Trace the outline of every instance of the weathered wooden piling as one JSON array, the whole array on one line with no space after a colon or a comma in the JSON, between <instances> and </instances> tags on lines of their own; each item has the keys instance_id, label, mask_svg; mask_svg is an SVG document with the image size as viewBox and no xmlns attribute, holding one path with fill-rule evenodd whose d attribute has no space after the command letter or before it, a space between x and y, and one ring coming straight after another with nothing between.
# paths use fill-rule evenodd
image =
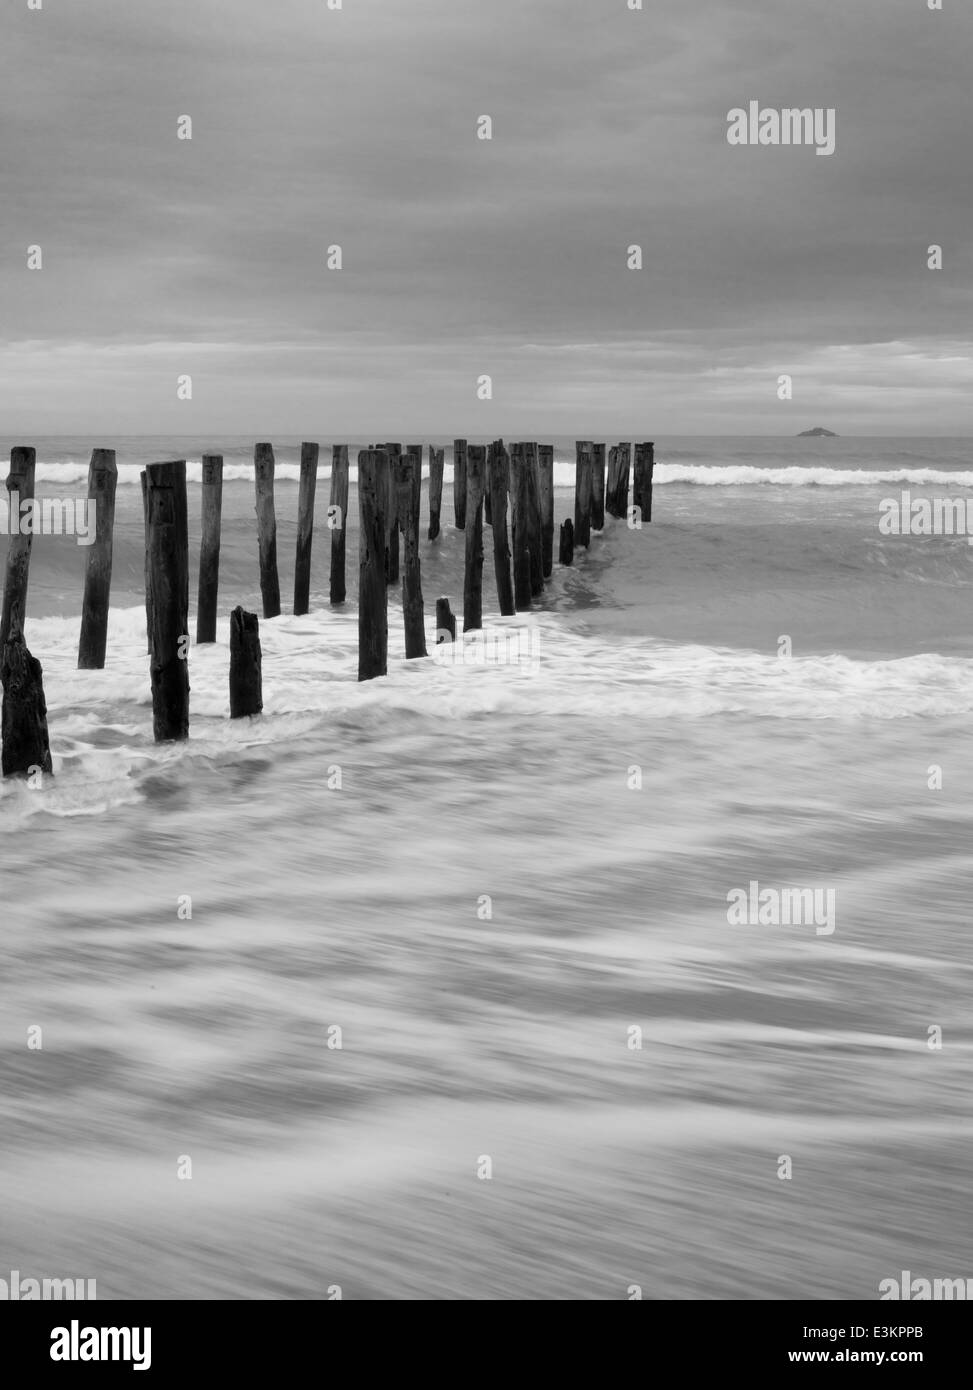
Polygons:
<instances>
[{"instance_id":1,"label":"weathered wooden piling","mask_svg":"<svg viewBox=\"0 0 973 1390\"><path fill-rule=\"evenodd\" d=\"M38 771L52 776L52 761L49 743L46 700L44 695L41 664L28 650L20 627L13 630L3 648L0 663L0 680L3 692L0 732L2 739L2 755L0 765L3 777L26 776Z\"/></svg>"},{"instance_id":2,"label":"weathered wooden piling","mask_svg":"<svg viewBox=\"0 0 973 1390\"><path fill-rule=\"evenodd\" d=\"M33 515L25 535L21 529L23 516L20 506L26 501L34 501L36 450L29 446L16 446L11 449L9 474L6 480L11 534L7 553L2 611L0 618L0 656L9 639L17 633L23 633L25 624L30 560L33 535Z\"/></svg>"},{"instance_id":3,"label":"weathered wooden piling","mask_svg":"<svg viewBox=\"0 0 973 1390\"><path fill-rule=\"evenodd\" d=\"M531 588L532 597L537 597L543 594L544 587L539 482L538 447L535 442L528 442L524 445L527 474L528 498L528 544Z\"/></svg>"},{"instance_id":4,"label":"weathered wooden piling","mask_svg":"<svg viewBox=\"0 0 973 1390\"><path fill-rule=\"evenodd\" d=\"M418 511L415 488L415 477L421 466L421 454L417 455L410 449L406 454L392 460L396 479L398 518L403 540L403 562L402 595L406 659L427 656L424 625L424 606L421 586Z\"/></svg>"},{"instance_id":5,"label":"weathered wooden piling","mask_svg":"<svg viewBox=\"0 0 973 1390\"><path fill-rule=\"evenodd\" d=\"M150 669L153 706L153 729L156 742L188 739L189 721L188 630L188 602L189 580L186 463L182 460L149 465L146 470L149 540L149 588L151 596Z\"/></svg>"},{"instance_id":6,"label":"weathered wooden piling","mask_svg":"<svg viewBox=\"0 0 973 1390\"><path fill-rule=\"evenodd\" d=\"M593 441L577 441L576 446L576 467L574 531L573 539L575 547L582 545L587 548L590 544L590 535L592 500Z\"/></svg>"},{"instance_id":7,"label":"weathered wooden piling","mask_svg":"<svg viewBox=\"0 0 973 1390\"><path fill-rule=\"evenodd\" d=\"M88 481L88 526L91 526L91 510L95 511L95 538L87 550L78 661L78 669L103 669L105 664L111 586L113 530L117 471L114 449L94 449L91 456Z\"/></svg>"},{"instance_id":8,"label":"weathered wooden piling","mask_svg":"<svg viewBox=\"0 0 973 1390\"><path fill-rule=\"evenodd\" d=\"M417 538L419 534L421 507L421 480L423 448L422 444L408 445L405 452L416 460L416 465L413 478L413 511L415 519L415 526Z\"/></svg>"},{"instance_id":9,"label":"weathered wooden piling","mask_svg":"<svg viewBox=\"0 0 973 1390\"><path fill-rule=\"evenodd\" d=\"M237 606L230 614L230 667L229 674L230 718L234 719L259 714L262 710L262 655L259 637L259 623L257 615Z\"/></svg>"},{"instance_id":10,"label":"weathered wooden piling","mask_svg":"<svg viewBox=\"0 0 973 1390\"><path fill-rule=\"evenodd\" d=\"M622 519L627 518L628 505L629 478L631 462L631 443L623 442L611 449L608 474L608 483L605 501L605 509L609 515Z\"/></svg>"},{"instance_id":11,"label":"weathered wooden piling","mask_svg":"<svg viewBox=\"0 0 973 1390\"><path fill-rule=\"evenodd\" d=\"M263 617L267 619L279 616L281 609L277 556L276 523L274 490L275 461L272 443L262 442L255 445L254 461L261 594L263 607Z\"/></svg>"},{"instance_id":12,"label":"weathered wooden piling","mask_svg":"<svg viewBox=\"0 0 973 1390\"><path fill-rule=\"evenodd\" d=\"M434 540L440 535L440 522L442 499L445 449L429 448L429 506L430 512L428 532L428 540Z\"/></svg>"},{"instance_id":13,"label":"weathered wooden piling","mask_svg":"<svg viewBox=\"0 0 973 1390\"><path fill-rule=\"evenodd\" d=\"M446 642L454 642L456 637L456 616L451 612L450 602L447 597L439 597L436 604L436 645Z\"/></svg>"},{"instance_id":14,"label":"weathered wooden piling","mask_svg":"<svg viewBox=\"0 0 973 1390\"><path fill-rule=\"evenodd\" d=\"M568 518L562 524L560 528L559 545L559 564L570 566L573 562L574 538L574 529L572 520Z\"/></svg>"},{"instance_id":15,"label":"weathered wooden piling","mask_svg":"<svg viewBox=\"0 0 973 1390\"><path fill-rule=\"evenodd\" d=\"M141 470L140 478L143 506L144 528L144 585L146 616L146 642L147 652L151 655L152 635L151 602L151 592L149 566L149 530L147 480L145 471Z\"/></svg>"},{"instance_id":16,"label":"weathered wooden piling","mask_svg":"<svg viewBox=\"0 0 973 1390\"><path fill-rule=\"evenodd\" d=\"M465 529L466 507L467 444L466 439L455 439L453 449L454 480L453 484L454 504L454 521L456 529Z\"/></svg>"},{"instance_id":17,"label":"weathered wooden piling","mask_svg":"<svg viewBox=\"0 0 973 1390\"><path fill-rule=\"evenodd\" d=\"M315 442L303 442L301 447L295 573L294 601L293 610L295 616L306 615L309 610L309 603L315 496L319 453L319 445Z\"/></svg>"},{"instance_id":18,"label":"weathered wooden piling","mask_svg":"<svg viewBox=\"0 0 973 1390\"><path fill-rule=\"evenodd\" d=\"M213 643L216 639L219 575L223 473L223 455L205 453L202 457L202 508L197 610L196 644Z\"/></svg>"},{"instance_id":19,"label":"weathered wooden piling","mask_svg":"<svg viewBox=\"0 0 973 1390\"><path fill-rule=\"evenodd\" d=\"M484 446L470 446L467 455L466 490L465 563L464 602L464 632L482 629L483 513L484 479L486 463L486 450Z\"/></svg>"},{"instance_id":20,"label":"weathered wooden piling","mask_svg":"<svg viewBox=\"0 0 973 1390\"><path fill-rule=\"evenodd\" d=\"M387 674L388 623L385 559L388 538L387 511L389 492L389 456L385 450L364 450L358 455L358 489L360 520L359 549L359 651L358 680L363 681Z\"/></svg>"},{"instance_id":21,"label":"weathered wooden piling","mask_svg":"<svg viewBox=\"0 0 973 1390\"><path fill-rule=\"evenodd\" d=\"M600 531L604 529L605 521L605 491L606 447L605 443L595 443L593 448L591 525L593 529Z\"/></svg>"},{"instance_id":22,"label":"weathered wooden piling","mask_svg":"<svg viewBox=\"0 0 973 1390\"><path fill-rule=\"evenodd\" d=\"M528 468L523 443L511 444L510 463L511 472L510 485L512 508L514 580L515 611L522 611L531 609L531 581L529 539L529 507Z\"/></svg>"},{"instance_id":23,"label":"weathered wooden piling","mask_svg":"<svg viewBox=\"0 0 973 1390\"><path fill-rule=\"evenodd\" d=\"M490 483L494 564L500 614L506 617L516 613L511 570L511 554L508 536L507 513L507 499L509 487L509 458L501 439L491 444L488 470Z\"/></svg>"},{"instance_id":24,"label":"weathered wooden piling","mask_svg":"<svg viewBox=\"0 0 973 1390\"><path fill-rule=\"evenodd\" d=\"M483 480L483 519L485 524L492 527L492 495L491 472L493 452L492 446L487 448Z\"/></svg>"},{"instance_id":25,"label":"weathered wooden piling","mask_svg":"<svg viewBox=\"0 0 973 1390\"><path fill-rule=\"evenodd\" d=\"M329 598L332 605L343 603L346 597L346 547L349 477L348 445L336 444L332 446L332 464L328 524L331 534Z\"/></svg>"},{"instance_id":26,"label":"weathered wooden piling","mask_svg":"<svg viewBox=\"0 0 973 1390\"><path fill-rule=\"evenodd\" d=\"M385 575L387 584L399 583L399 538L400 534L394 464L395 459L402 455L402 447L400 443L386 443L378 447L386 452L388 464L387 481L388 490L385 507L385 516L387 532L385 548Z\"/></svg>"},{"instance_id":27,"label":"weathered wooden piling","mask_svg":"<svg viewBox=\"0 0 973 1390\"><path fill-rule=\"evenodd\" d=\"M540 444L538 450L539 497L540 502L541 522L542 573L544 579L550 578L553 570L554 504L554 450L552 445Z\"/></svg>"},{"instance_id":28,"label":"weathered wooden piling","mask_svg":"<svg viewBox=\"0 0 973 1390\"><path fill-rule=\"evenodd\" d=\"M652 522L652 496L654 461L654 442L644 442L635 444L635 455L633 489L633 505L638 509L643 523Z\"/></svg>"}]
</instances>

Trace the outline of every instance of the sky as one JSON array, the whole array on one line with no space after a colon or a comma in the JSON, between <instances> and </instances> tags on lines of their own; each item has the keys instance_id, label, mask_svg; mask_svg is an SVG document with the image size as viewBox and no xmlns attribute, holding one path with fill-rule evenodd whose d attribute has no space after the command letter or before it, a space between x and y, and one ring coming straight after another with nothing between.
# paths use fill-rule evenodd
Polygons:
<instances>
[{"instance_id":1,"label":"sky","mask_svg":"<svg viewBox=\"0 0 973 1390\"><path fill-rule=\"evenodd\" d=\"M8 434L302 434L312 438L442 436L777 434L824 426L843 434L973 435L973 130L970 123L971 6L955 0L932 12L924 0L644 0L641 12L621 0L341 0L154 0L6 0L0 20L0 410ZM763 107L835 108L836 150L727 144L728 113L754 99ZM943 246L943 269L926 266L931 244ZM480 116L492 117L493 140L476 138ZM629 246L642 246L643 269L628 269ZM177 139L179 117L192 117L192 140ZM778 399L778 377L792 377L792 400ZM41 246L42 269L28 270L28 247ZM327 268L330 245L341 246L342 269ZM481 376L492 379L492 399L477 398ZM178 399L181 376L191 377L192 399Z\"/></svg>"}]
</instances>

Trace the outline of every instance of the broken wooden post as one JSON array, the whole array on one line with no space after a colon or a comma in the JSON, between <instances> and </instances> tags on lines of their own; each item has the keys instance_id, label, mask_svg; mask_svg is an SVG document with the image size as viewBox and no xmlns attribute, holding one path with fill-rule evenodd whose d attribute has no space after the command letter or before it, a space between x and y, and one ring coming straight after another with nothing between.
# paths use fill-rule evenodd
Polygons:
<instances>
[{"instance_id":1,"label":"broken wooden post","mask_svg":"<svg viewBox=\"0 0 973 1390\"><path fill-rule=\"evenodd\" d=\"M593 441L577 441L576 449L575 512L573 530L574 546L582 545L587 548L590 544L591 507L592 501Z\"/></svg>"},{"instance_id":2,"label":"broken wooden post","mask_svg":"<svg viewBox=\"0 0 973 1390\"><path fill-rule=\"evenodd\" d=\"M418 509L416 505L415 477L421 466L421 455L416 455L410 448L406 454L393 460L396 482L398 518L403 540L403 563L402 596L406 659L426 656L423 597L421 586L419 543Z\"/></svg>"},{"instance_id":3,"label":"broken wooden post","mask_svg":"<svg viewBox=\"0 0 973 1390\"><path fill-rule=\"evenodd\" d=\"M261 594L263 607L263 617L267 619L279 616L281 610L279 580L277 565L276 523L274 493L275 460L272 443L256 443L254 457L255 483Z\"/></svg>"},{"instance_id":4,"label":"broken wooden post","mask_svg":"<svg viewBox=\"0 0 973 1390\"><path fill-rule=\"evenodd\" d=\"M483 511L483 496L486 450L484 446L470 446L467 455L466 486L466 500L467 508L465 534L464 632L482 629Z\"/></svg>"},{"instance_id":5,"label":"broken wooden post","mask_svg":"<svg viewBox=\"0 0 973 1390\"><path fill-rule=\"evenodd\" d=\"M9 499L9 528L12 533L7 551L2 613L0 617L0 656L9 639L17 633L24 632L32 539L34 527L33 506L28 509L29 524L25 534L22 529L21 503L34 500L36 452L32 446L15 446L10 452L10 469L6 482Z\"/></svg>"},{"instance_id":6,"label":"broken wooden post","mask_svg":"<svg viewBox=\"0 0 973 1390\"><path fill-rule=\"evenodd\" d=\"M28 650L20 627L14 629L3 648L0 675L3 691L0 731L2 738L2 757L0 767L3 777L29 776L37 771L52 776L52 761L49 743L46 700L44 695L41 664Z\"/></svg>"},{"instance_id":7,"label":"broken wooden post","mask_svg":"<svg viewBox=\"0 0 973 1390\"><path fill-rule=\"evenodd\" d=\"M568 518L562 524L560 528L559 545L559 564L570 566L573 562L574 532L572 519Z\"/></svg>"},{"instance_id":8,"label":"broken wooden post","mask_svg":"<svg viewBox=\"0 0 973 1390\"><path fill-rule=\"evenodd\" d=\"M297 529L294 599L293 611L295 616L306 615L309 610L309 602L314 513L319 447L317 442L303 442L301 448Z\"/></svg>"},{"instance_id":9,"label":"broken wooden post","mask_svg":"<svg viewBox=\"0 0 973 1390\"><path fill-rule=\"evenodd\" d=\"M443 485L445 447L437 449L430 445L429 456L429 470L430 474L429 491L429 504L430 512L428 532L428 540L434 540L439 536Z\"/></svg>"},{"instance_id":10,"label":"broken wooden post","mask_svg":"<svg viewBox=\"0 0 973 1390\"><path fill-rule=\"evenodd\" d=\"M359 546L359 647L358 680L363 681L387 674L388 622L385 561L388 536L387 511L389 492L389 456L385 450L364 450L358 455L358 488L360 519Z\"/></svg>"},{"instance_id":11,"label":"broken wooden post","mask_svg":"<svg viewBox=\"0 0 973 1390\"><path fill-rule=\"evenodd\" d=\"M633 504L637 509L643 523L651 522L652 502L652 486L654 463L654 442L644 442L635 445L635 456L633 490Z\"/></svg>"},{"instance_id":12,"label":"broken wooden post","mask_svg":"<svg viewBox=\"0 0 973 1390\"><path fill-rule=\"evenodd\" d=\"M140 477L143 505L144 529L144 583L146 618L146 650L151 655L152 633L151 604L151 593L149 567L149 535L147 482L146 473L142 469Z\"/></svg>"},{"instance_id":13,"label":"broken wooden post","mask_svg":"<svg viewBox=\"0 0 973 1390\"><path fill-rule=\"evenodd\" d=\"M550 578L553 570L554 504L554 450L552 445L540 444L538 449L539 496L541 517L542 574L544 579Z\"/></svg>"},{"instance_id":14,"label":"broken wooden post","mask_svg":"<svg viewBox=\"0 0 973 1390\"><path fill-rule=\"evenodd\" d=\"M197 644L212 643L216 640L223 477L223 455L205 453L202 457L202 512L197 609Z\"/></svg>"},{"instance_id":15,"label":"broken wooden post","mask_svg":"<svg viewBox=\"0 0 973 1390\"><path fill-rule=\"evenodd\" d=\"M348 505L349 481L348 446L343 444L332 445L332 463L328 517L328 526L331 532L329 599L332 605L343 603L346 597L346 525Z\"/></svg>"},{"instance_id":16,"label":"broken wooden post","mask_svg":"<svg viewBox=\"0 0 973 1390\"><path fill-rule=\"evenodd\" d=\"M151 596L151 632L150 667L153 707L153 729L156 742L187 739L189 726L188 629L188 534L185 460L150 464L146 469L149 536L149 588Z\"/></svg>"},{"instance_id":17,"label":"broken wooden post","mask_svg":"<svg viewBox=\"0 0 973 1390\"><path fill-rule=\"evenodd\" d=\"M87 552L78 661L78 669L103 669L105 664L112 569L113 528L117 471L114 449L94 449L91 456L88 480L88 525L90 529L92 507L95 512L95 538Z\"/></svg>"},{"instance_id":18,"label":"broken wooden post","mask_svg":"<svg viewBox=\"0 0 973 1390\"><path fill-rule=\"evenodd\" d=\"M436 644L439 645L445 642L454 642L456 637L456 617L451 611L449 598L445 597L439 597L436 604Z\"/></svg>"},{"instance_id":19,"label":"broken wooden post","mask_svg":"<svg viewBox=\"0 0 973 1390\"><path fill-rule=\"evenodd\" d=\"M592 500L591 523L592 528L599 531L604 530L605 520L605 489L606 445L602 443L595 443L593 449L592 480Z\"/></svg>"},{"instance_id":20,"label":"broken wooden post","mask_svg":"<svg viewBox=\"0 0 973 1390\"><path fill-rule=\"evenodd\" d=\"M510 464L511 468L510 490L512 507L515 611L522 611L531 609L531 578L529 548L529 509L528 472L524 444L511 444Z\"/></svg>"},{"instance_id":21,"label":"broken wooden post","mask_svg":"<svg viewBox=\"0 0 973 1390\"><path fill-rule=\"evenodd\" d=\"M532 597L542 596L544 588L539 485L538 446L532 441L524 445L527 475L528 497L528 543L531 589Z\"/></svg>"},{"instance_id":22,"label":"broken wooden post","mask_svg":"<svg viewBox=\"0 0 973 1390\"><path fill-rule=\"evenodd\" d=\"M262 655L260 642L258 616L238 606L230 614L230 669L229 673L230 717L234 719L259 714L262 710Z\"/></svg>"},{"instance_id":23,"label":"broken wooden post","mask_svg":"<svg viewBox=\"0 0 973 1390\"><path fill-rule=\"evenodd\" d=\"M387 443L378 447L385 451L388 463L387 484L388 490L384 513L387 528L385 564L386 584L396 584L399 579L399 528L395 474L395 459L402 455L401 443Z\"/></svg>"},{"instance_id":24,"label":"broken wooden post","mask_svg":"<svg viewBox=\"0 0 973 1390\"><path fill-rule=\"evenodd\" d=\"M467 440L463 439L455 439L453 449L453 462L454 476L453 485L454 507L454 524L457 529L465 529L466 505Z\"/></svg>"},{"instance_id":25,"label":"broken wooden post","mask_svg":"<svg viewBox=\"0 0 973 1390\"><path fill-rule=\"evenodd\" d=\"M500 614L508 617L516 613L511 572L511 552L508 538L507 515L507 499L509 487L509 459L502 440L497 440L490 447L489 473L493 522L492 530L495 573Z\"/></svg>"}]
</instances>

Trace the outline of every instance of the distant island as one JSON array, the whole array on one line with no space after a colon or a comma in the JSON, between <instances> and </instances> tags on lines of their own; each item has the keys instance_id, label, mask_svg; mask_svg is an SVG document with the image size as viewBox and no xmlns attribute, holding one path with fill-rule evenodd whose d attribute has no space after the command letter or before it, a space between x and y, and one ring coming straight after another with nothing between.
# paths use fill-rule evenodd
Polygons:
<instances>
[{"instance_id":1,"label":"distant island","mask_svg":"<svg viewBox=\"0 0 973 1390\"><path fill-rule=\"evenodd\" d=\"M816 427L802 432L796 437L839 437L833 432L821 427Z\"/></svg>"}]
</instances>

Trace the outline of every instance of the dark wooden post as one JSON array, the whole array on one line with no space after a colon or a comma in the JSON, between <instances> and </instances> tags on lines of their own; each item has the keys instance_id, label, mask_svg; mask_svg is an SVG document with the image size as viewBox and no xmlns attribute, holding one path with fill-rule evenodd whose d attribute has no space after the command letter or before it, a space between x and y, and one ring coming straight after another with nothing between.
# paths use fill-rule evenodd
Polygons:
<instances>
[{"instance_id":1,"label":"dark wooden post","mask_svg":"<svg viewBox=\"0 0 973 1390\"><path fill-rule=\"evenodd\" d=\"M261 593L264 619L278 617L281 610L277 557L276 526L274 491L275 463L273 448L270 443L258 443L255 447L254 462Z\"/></svg>"},{"instance_id":2,"label":"dark wooden post","mask_svg":"<svg viewBox=\"0 0 973 1390\"><path fill-rule=\"evenodd\" d=\"M257 615L237 606L230 614L230 661L229 682L231 719L255 715L262 711L262 655L259 637L259 623Z\"/></svg>"},{"instance_id":3,"label":"dark wooden post","mask_svg":"<svg viewBox=\"0 0 973 1390\"><path fill-rule=\"evenodd\" d=\"M399 583L399 528L395 473L395 459L402 455L401 443L387 443L379 447L386 452L388 464L387 483L388 490L385 508L385 517L387 530L385 568L386 584Z\"/></svg>"},{"instance_id":4,"label":"dark wooden post","mask_svg":"<svg viewBox=\"0 0 973 1390\"><path fill-rule=\"evenodd\" d=\"M652 486L654 463L654 442L644 442L635 445L635 457L633 491L633 504L640 509L642 523L651 522L652 504Z\"/></svg>"},{"instance_id":5,"label":"dark wooden post","mask_svg":"<svg viewBox=\"0 0 973 1390\"><path fill-rule=\"evenodd\" d=\"M535 442L529 442L524 445L527 475L529 519L528 542L531 588L532 597L540 596L544 591L539 482L538 447Z\"/></svg>"},{"instance_id":6,"label":"dark wooden post","mask_svg":"<svg viewBox=\"0 0 973 1390\"><path fill-rule=\"evenodd\" d=\"M434 540L440 535L440 521L442 498L445 448L437 449L430 445L429 456L429 466L430 474L429 497L430 515L428 533L428 540Z\"/></svg>"},{"instance_id":7,"label":"dark wooden post","mask_svg":"<svg viewBox=\"0 0 973 1390\"><path fill-rule=\"evenodd\" d=\"M455 528L465 530L466 506L467 440L457 438L454 442L453 458L454 472L453 490L454 494L454 510Z\"/></svg>"},{"instance_id":8,"label":"dark wooden post","mask_svg":"<svg viewBox=\"0 0 973 1390\"><path fill-rule=\"evenodd\" d=\"M436 603L436 644L439 645L445 642L454 642L456 637L456 617L451 611L450 602L447 597L439 597Z\"/></svg>"},{"instance_id":9,"label":"dark wooden post","mask_svg":"<svg viewBox=\"0 0 973 1390\"><path fill-rule=\"evenodd\" d=\"M615 495L618 481L619 453L617 446L612 446L608 451L606 488L605 497L605 510L607 515L616 516L617 512L615 508Z\"/></svg>"},{"instance_id":10,"label":"dark wooden post","mask_svg":"<svg viewBox=\"0 0 973 1390\"><path fill-rule=\"evenodd\" d=\"M568 518L562 524L560 528L559 547L559 564L570 566L573 562L574 538L574 531L572 519Z\"/></svg>"},{"instance_id":11,"label":"dark wooden post","mask_svg":"<svg viewBox=\"0 0 973 1390\"><path fill-rule=\"evenodd\" d=\"M2 757L0 767L3 777L25 776L38 769L44 774L52 775L52 762L49 743L46 702L43 687L41 663L28 651L21 629L15 628L3 648L0 671L3 693L0 733L2 737Z\"/></svg>"},{"instance_id":12,"label":"dark wooden post","mask_svg":"<svg viewBox=\"0 0 973 1390\"><path fill-rule=\"evenodd\" d=\"M91 522L90 511L95 510L95 537L87 552L78 661L78 669L103 669L105 664L112 569L112 544L117 470L114 450L94 449L91 456L88 481L88 526Z\"/></svg>"},{"instance_id":13,"label":"dark wooden post","mask_svg":"<svg viewBox=\"0 0 973 1390\"><path fill-rule=\"evenodd\" d=\"M10 471L6 480L11 535L7 552L2 612L0 619L0 657L8 640L18 632L23 633L25 625L30 560L34 521L32 515L26 535L21 532L21 502L34 499L36 450L28 446L15 446L10 453Z\"/></svg>"},{"instance_id":14,"label":"dark wooden post","mask_svg":"<svg viewBox=\"0 0 973 1390\"><path fill-rule=\"evenodd\" d=\"M147 480L145 471L143 469L140 474L144 521L144 582L146 617L146 635L147 652L151 655L152 637L151 592L149 562L149 530Z\"/></svg>"},{"instance_id":15,"label":"dark wooden post","mask_svg":"<svg viewBox=\"0 0 973 1390\"><path fill-rule=\"evenodd\" d=\"M611 451L615 457L614 472L614 481L610 489L610 503L605 503L611 515L621 519L627 519L629 483L631 463L631 442L622 442Z\"/></svg>"},{"instance_id":16,"label":"dark wooden post","mask_svg":"<svg viewBox=\"0 0 973 1390\"><path fill-rule=\"evenodd\" d=\"M520 611L531 609L531 579L529 549L529 509L528 470L523 443L511 444L511 472L510 487L512 506L515 610Z\"/></svg>"},{"instance_id":17,"label":"dark wooden post","mask_svg":"<svg viewBox=\"0 0 973 1390\"><path fill-rule=\"evenodd\" d=\"M187 739L189 728L188 626L188 584L189 580L186 475L185 460L149 465L146 469L149 522L149 582L151 597L151 635L150 668L153 705L153 729L156 742Z\"/></svg>"},{"instance_id":18,"label":"dark wooden post","mask_svg":"<svg viewBox=\"0 0 973 1390\"><path fill-rule=\"evenodd\" d=\"M509 458L501 439L491 444L489 468L493 523L492 528L495 572L500 613L504 616L511 616L516 612L511 572L511 553L508 537L507 514L507 499L509 487Z\"/></svg>"},{"instance_id":19,"label":"dark wooden post","mask_svg":"<svg viewBox=\"0 0 973 1390\"><path fill-rule=\"evenodd\" d=\"M413 481L413 512L415 520L415 526L417 541L419 534L421 510L421 481L423 444L408 445L405 452L416 460Z\"/></svg>"},{"instance_id":20,"label":"dark wooden post","mask_svg":"<svg viewBox=\"0 0 973 1390\"><path fill-rule=\"evenodd\" d=\"M385 569L386 544L389 534L386 511L389 495L389 457L385 450L365 450L358 454L358 492L360 516L359 555L359 653L358 680L363 681L387 674L388 620Z\"/></svg>"},{"instance_id":21,"label":"dark wooden post","mask_svg":"<svg viewBox=\"0 0 973 1390\"><path fill-rule=\"evenodd\" d=\"M486 459L486 450L484 446L470 446L467 456L466 493L467 509L465 535L464 631L482 629L483 514L483 494Z\"/></svg>"},{"instance_id":22,"label":"dark wooden post","mask_svg":"<svg viewBox=\"0 0 973 1390\"><path fill-rule=\"evenodd\" d=\"M216 642L216 638L221 530L222 488L223 482L223 455L205 453L202 457L202 512L197 609L197 644Z\"/></svg>"},{"instance_id":23,"label":"dark wooden post","mask_svg":"<svg viewBox=\"0 0 973 1390\"><path fill-rule=\"evenodd\" d=\"M552 445L540 444L538 448L539 493L541 520L542 573L544 579L550 578L553 568L554 506L554 450Z\"/></svg>"},{"instance_id":24,"label":"dark wooden post","mask_svg":"<svg viewBox=\"0 0 973 1390\"><path fill-rule=\"evenodd\" d=\"M317 442L303 442L301 448L295 572L294 604L293 611L295 616L306 615L309 610L309 602L314 513L319 447Z\"/></svg>"},{"instance_id":25,"label":"dark wooden post","mask_svg":"<svg viewBox=\"0 0 973 1390\"><path fill-rule=\"evenodd\" d=\"M483 482L483 519L486 525L492 526L492 486L491 475L493 451L492 446L487 448Z\"/></svg>"},{"instance_id":26,"label":"dark wooden post","mask_svg":"<svg viewBox=\"0 0 973 1390\"><path fill-rule=\"evenodd\" d=\"M604 530L605 520L605 487L606 445L602 443L595 443L593 447L592 480L592 500L591 523L592 528L599 531Z\"/></svg>"},{"instance_id":27,"label":"dark wooden post","mask_svg":"<svg viewBox=\"0 0 973 1390\"><path fill-rule=\"evenodd\" d=\"M346 597L346 547L349 475L348 445L336 444L332 446L332 462L328 524L331 534L330 573L329 598L332 605L343 603Z\"/></svg>"},{"instance_id":28,"label":"dark wooden post","mask_svg":"<svg viewBox=\"0 0 973 1390\"><path fill-rule=\"evenodd\" d=\"M590 533L592 498L593 443L589 441L578 441L576 445L576 484L575 493L574 540L575 546L583 545L587 548L590 544Z\"/></svg>"},{"instance_id":29,"label":"dark wooden post","mask_svg":"<svg viewBox=\"0 0 973 1390\"><path fill-rule=\"evenodd\" d=\"M421 455L417 455L410 450L392 461L396 478L398 517L403 540L403 563L402 596L406 659L427 656L424 626L424 606L421 585L418 516L415 491L415 476L421 466Z\"/></svg>"}]
</instances>

